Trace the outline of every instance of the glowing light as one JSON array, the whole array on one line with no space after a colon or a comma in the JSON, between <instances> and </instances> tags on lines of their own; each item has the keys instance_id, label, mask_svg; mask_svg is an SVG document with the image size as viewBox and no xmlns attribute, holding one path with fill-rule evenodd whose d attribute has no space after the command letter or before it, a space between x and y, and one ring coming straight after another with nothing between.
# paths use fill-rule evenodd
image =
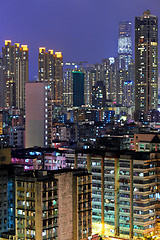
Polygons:
<instances>
[{"instance_id":1,"label":"glowing light","mask_svg":"<svg viewBox=\"0 0 160 240\"><path fill-rule=\"evenodd\" d=\"M18 47L19 47L19 43L15 43L15 46Z\"/></svg>"},{"instance_id":2,"label":"glowing light","mask_svg":"<svg viewBox=\"0 0 160 240\"><path fill-rule=\"evenodd\" d=\"M49 50L47 51L51 54L53 54L53 50Z\"/></svg>"},{"instance_id":3,"label":"glowing light","mask_svg":"<svg viewBox=\"0 0 160 240\"><path fill-rule=\"evenodd\" d=\"M11 43L11 40L5 40L5 45L8 45L8 43Z\"/></svg>"},{"instance_id":4,"label":"glowing light","mask_svg":"<svg viewBox=\"0 0 160 240\"><path fill-rule=\"evenodd\" d=\"M151 42L152 47L153 46L157 46L157 42Z\"/></svg>"},{"instance_id":5,"label":"glowing light","mask_svg":"<svg viewBox=\"0 0 160 240\"><path fill-rule=\"evenodd\" d=\"M121 118L120 119L124 121L128 120L127 119L127 116L121 116Z\"/></svg>"},{"instance_id":6,"label":"glowing light","mask_svg":"<svg viewBox=\"0 0 160 240\"><path fill-rule=\"evenodd\" d=\"M45 53L45 47L39 47L39 53L42 53L43 50Z\"/></svg>"},{"instance_id":7,"label":"glowing light","mask_svg":"<svg viewBox=\"0 0 160 240\"><path fill-rule=\"evenodd\" d=\"M61 58L62 56L62 52L55 52L55 54L57 58Z\"/></svg>"},{"instance_id":8,"label":"glowing light","mask_svg":"<svg viewBox=\"0 0 160 240\"><path fill-rule=\"evenodd\" d=\"M28 45L21 45L22 50L24 51L28 51Z\"/></svg>"}]
</instances>

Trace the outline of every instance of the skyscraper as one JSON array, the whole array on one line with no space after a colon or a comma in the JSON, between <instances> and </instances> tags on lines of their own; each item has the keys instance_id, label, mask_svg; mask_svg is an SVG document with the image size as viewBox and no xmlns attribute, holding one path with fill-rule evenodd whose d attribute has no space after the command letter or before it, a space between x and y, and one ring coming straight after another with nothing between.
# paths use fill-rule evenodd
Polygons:
<instances>
[{"instance_id":1,"label":"skyscraper","mask_svg":"<svg viewBox=\"0 0 160 240\"><path fill-rule=\"evenodd\" d=\"M3 61L2 57L0 57L0 107L5 107L5 87L4 74L4 70Z\"/></svg>"},{"instance_id":2,"label":"skyscraper","mask_svg":"<svg viewBox=\"0 0 160 240\"><path fill-rule=\"evenodd\" d=\"M39 48L38 63L38 77L39 75L38 81L43 82L49 82L52 90L52 95L53 103L56 105L62 105L63 101L63 57L61 52L55 52L55 54L53 54L53 50L48 50L48 52L47 53L45 47L41 47Z\"/></svg>"},{"instance_id":3,"label":"skyscraper","mask_svg":"<svg viewBox=\"0 0 160 240\"><path fill-rule=\"evenodd\" d=\"M103 79L106 90L106 99L109 100L110 98L110 60L108 59L104 59L103 58L102 63Z\"/></svg>"},{"instance_id":4,"label":"skyscraper","mask_svg":"<svg viewBox=\"0 0 160 240\"><path fill-rule=\"evenodd\" d=\"M22 113L24 113L25 105L25 84L28 80L28 46L26 45L21 45L21 48L19 43L15 43L15 45L11 45L11 41L6 39L5 43L5 47L2 48L2 56L4 69L4 73L5 91L5 106L10 107L15 107L22 110Z\"/></svg>"},{"instance_id":5,"label":"skyscraper","mask_svg":"<svg viewBox=\"0 0 160 240\"><path fill-rule=\"evenodd\" d=\"M119 86L117 82L118 78L118 58L116 57L114 58L109 58L110 64L109 80L109 84L110 96L111 101L116 102L117 102L117 88L119 88Z\"/></svg>"},{"instance_id":6,"label":"skyscraper","mask_svg":"<svg viewBox=\"0 0 160 240\"><path fill-rule=\"evenodd\" d=\"M105 107L106 99L106 91L103 81L97 81L95 85L94 87L93 85L92 96L92 105L96 107L96 108L100 108Z\"/></svg>"},{"instance_id":7,"label":"skyscraper","mask_svg":"<svg viewBox=\"0 0 160 240\"><path fill-rule=\"evenodd\" d=\"M81 105L84 105L84 73L83 73L79 71L74 71L73 74L73 106L76 107L81 107Z\"/></svg>"},{"instance_id":8,"label":"skyscraper","mask_svg":"<svg viewBox=\"0 0 160 240\"><path fill-rule=\"evenodd\" d=\"M64 90L63 89L63 94L64 106L71 107L73 106L73 78L72 69L67 69L64 74L63 88Z\"/></svg>"},{"instance_id":9,"label":"skyscraper","mask_svg":"<svg viewBox=\"0 0 160 240\"><path fill-rule=\"evenodd\" d=\"M52 105L51 90L49 84L44 82L39 82L37 83L27 83L26 86L26 128L25 143L26 147L31 147L35 146L44 147L51 147L52 145Z\"/></svg>"},{"instance_id":10,"label":"skyscraper","mask_svg":"<svg viewBox=\"0 0 160 240\"><path fill-rule=\"evenodd\" d=\"M55 52L54 59L54 84L53 88L54 90L53 101L55 105L62 105L63 101L63 57L61 52Z\"/></svg>"},{"instance_id":11,"label":"skyscraper","mask_svg":"<svg viewBox=\"0 0 160 240\"><path fill-rule=\"evenodd\" d=\"M48 54L49 53L45 52L45 47L41 47L39 48L38 61L38 81L42 82L47 81L48 81L48 70L47 68L48 62L46 61Z\"/></svg>"},{"instance_id":12,"label":"skyscraper","mask_svg":"<svg viewBox=\"0 0 160 240\"><path fill-rule=\"evenodd\" d=\"M25 111L25 83L28 82L28 46L26 45L21 45L21 48L19 48L19 56L18 55L15 59L16 67L15 65L15 70L16 78L15 76L16 82L15 81L16 88L16 106L17 108L22 110L22 113L26 112ZM16 46L15 49L15 55L18 49Z\"/></svg>"},{"instance_id":13,"label":"skyscraper","mask_svg":"<svg viewBox=\"0 0 160 240\"><path fill-rule=\"evenodd\" d=\"M127 71L128 69L128 65L131 61L132 57L132 48L131 31L131 22L127 21L121 21L119 24L119 28L118 45L118 51L119 63L119 67L120 69L125 68Z\"/></svg>"},{"instance_id":14,"label":"skyscraper","mask_svg":"<svg viewBox=\"0 0 160 240\"><path fill-rule=\"evenodd\" d=\"M146 113L151 110L157 109L158 103L158 18L152 14L149 10L143 12L143 15L135 18L135 110L137 113L140 112ZM138 116L136 113L136 119Z\"/></svg>"},{"instance_id":15,"label":"skyscraper","mask_svg":"<svg viewBox=\"0 0 160 240\"><path fill-rule=\"evenodd\" d=\"M131 83L132 87L133 95L132 102L133 100L132 106L136 105L135 104L135 63L132 61L134 60L132 60L128 67L127 81L129 82L133 82Z\"/></svg>"},{"instance_id":16,"label":"skyscraper","mask_svg":"<svg viewBox=\"0 0 160 240\"><path fill-rule=\"evenodd\" d=\"M127 107L129 107L133 106L133 101L134 103L133 96L133 82L129 81L125 81L124 84L124 88L123 105Z\"/></svg>"},{"instance_id":17,"label":"skyscraper","mask_svg":"<svg viewBox=\"0 0 160 240\"><path fill-rule=\"evenodd\" d=\"M126 82L127 72L125 69L122 69L118 71L117 74L117 84L116 95L117 103L122 105L124 100L124 83Z\"/></svg>"},{"instance_id":18,"label":"skyscraper","mask_svg":"<svg viewBox=\"0 0 160 240\"><path fill-rule=\"evenodd\" d=\"M41 47L39 48L38 63L38 81L42 82L46 81L47 82L53 82L54 76L54 59L53 50L48 50L48 52L47 53L45 47Z\"/></svg>"}]
</instances>

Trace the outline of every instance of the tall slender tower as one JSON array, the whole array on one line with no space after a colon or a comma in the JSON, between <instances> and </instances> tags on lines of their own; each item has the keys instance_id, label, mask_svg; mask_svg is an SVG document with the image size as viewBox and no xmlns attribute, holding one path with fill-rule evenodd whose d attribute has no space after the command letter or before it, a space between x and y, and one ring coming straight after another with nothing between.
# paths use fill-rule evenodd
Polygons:
<instances>
[{"instance_id":1,"label":"tall slender tower","mask_svg":"<svg viewBox=\"0 0 160 240\"><path fill-rule=\"evenodd\" d=\"M25 83L28 82L28 46L26 45L21 45L21 48L19 48L19 55L17 59L15 59L17 66L16 64L16 68L15 72L17 72L16 81L16 107L19 109L21 109L23 114L24 114L25 110Z\"/></svg>"},{"instance_id":2,"label":"tall slender tower","mask_svg":"<svg viewBox=\"0 0 160 240\"><path fill-rule=\"evenodd\" d=\"M63 57L61 52L55 52L54 59L54 94L53 101L55 105L62 105L63 103Z\"/></svg>"},{"instance_id":3,"label":"tall slender tower","mask_svg":"<svg viewBox=\"0 0 160 240\"><path fill-rule=\"evenodd\" d=\"M11 45L11 41L6 39L5 43L5 47L2 48L2 55L4 70L4 80L6 88L5 89L5 106L10 107L15 107L21 110L23 115L24 114L25 108L25 83L28 82L28 46L26 45L21 45L21 48L19 43L15 43L15 45Z\"/></svg>"},{"instance_id":4,"label":"tall slender tower","mask_svg":"<svg viewBox=\"0 0 160 240\"><path fill-rule=\"evenodd\" d=\"M54 55L53 50L48 50L48 52L47 53L45 47L41 47L39 48L38 63L38 74L39 78L38 81L41 82L47 82L50 84L52 91L52 95L53 103L56 105L62 105L63 103L63 57L61 52L55 52L55 54Z\"/></svg>"},{"instance_id":5,"label":"tall slender tower","mask_svg":"<svg viewBox=\"0 0 160 240\"><path fill-rule=\"evenodd\" d=\"M143 12L143 15L135 18L135 109L136 113L142 112L147 114L149 110L157 109L158 103L158 18L152 14L149 10ZM140 114L136 114L134 119L138 120Z\"/></svg>"},{"instance_id":6,"label":"tall slender tower","mask_svg":"<svg viewBox=\"0 0 160 240\"><path fill-rule=\"evenodd\" d=\"M4 71L3 60L1 56L0 57L0 107L3 107L1 108L5 107L5 86L4 75Z\"/></svg>"},{"instance_id":7,"label":"tall slender tower","mask_svg":"<svg viewBox=\"0 0 160 240\"><path fill-rule=\"evenodd\" d=\"M48 52L47 53L45 47L41 47L39 48L38 63L38 81L43 82L53 82L54 74L54 59L53 50L48 50Z\"/></svg>"},{"instance_id":8,"label":"tall slender tower","mask_svg":"<svg viewBox=\"0 0 160 240\"><path fill-rule=\"evenodd\" d=\"M131 22L127 21L121 21L119 24L119 28L118 45L118 50L119 64L119 68L122 69L122 68L128 70L128 66L131 61L132 57L132 48L131 31Z\"/></svg>"},{"instance_id":9,"label":"tall slender tower","mask_svg":"<svg viewBox=\"0 0 160 240\"><path fill-rule=\"evenodd\" d=\"M45 82L37 82L35 83L26 83L26 87L25 91L26 95L26 127L25 142L25 146L28 147L36 146L43 147L51 147L52 145L52 99L51 88L49 84Z\"/></svg>"},{"instance_id":10,"label":"tall slender tower","mask_svg":"<svg viewBox=\"0 0 160 240\"><path fill-rule=\"evenodd\" d=\"M47 53L45 51L45 47L41 47L39 48L38 61L38 81L42 82L46 81L46 73L45 75L46 71L46 60L45 62L46 58L45 56ZM48 82L48 79L47 80Z\"/></svg>"}]
</instances>

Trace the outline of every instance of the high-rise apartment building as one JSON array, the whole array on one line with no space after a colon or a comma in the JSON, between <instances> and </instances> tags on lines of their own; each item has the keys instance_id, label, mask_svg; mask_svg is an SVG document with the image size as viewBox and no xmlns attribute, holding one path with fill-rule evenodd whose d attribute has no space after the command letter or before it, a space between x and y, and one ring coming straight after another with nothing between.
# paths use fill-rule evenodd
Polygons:
<instances>
[{"instance_id":1,"label":"high-rise apartment building","mask_svg":"<svg viewBox=\"0 0 160 240\"><path fill-rule=\"evenodd\" d=\"M0 237L2 232L6 232L10 230L14 230L15 228L15 177L17 173L17 172L22 171L23 168L21 167L15 166L10 164L6 164L5 161L1 161L0 163L6 165L0 165ZM3 160L5 160L5 154L4 156L2 152L1 153L0 155L3 155Z\"/></svg>"},{"instance_id":2,"label":"high-rise apartment building","mask_svg":"<svg viewBox=\"0 0 160 240\"><path fill-rule=\"evenodd\" d=\"M132 106L136 105L135 104L135 64L132 59L131 64L130 62L128 66L127 81L130 82L131 82L132 88L132 92L133 96L132 101ZM129 93L128 95L130 95Z\"/></svg>"},{"instance_id":3,"label":"high-rise apartment building","mask_svg":"<svg viewBox=\"0 0 160 240\"><path fill-rule=\"evenodd\" d=\"M110 97L109 99L113 102L117 102L117 88L121 87L117 84L118 74L118 68L119 70L118 65L119 61L118 58L109 58L110 62L110 68L109 85L110 93Z\"/></svg>"},{"instance_id":4,"label":"high-rise apartment building","mask_svg":"<svg viewBox=\"0 0 160 240\"><path fill-rule=\"evenodd\" d=\"M82 72L77 70L78 71L75 71L71 69L68 69L65 71L63 84L64 92L63 96L64 100L64 105L68 107L80 107L80 106L85 104L84 93L84 89L85 81L84 83L85 73Z\"/></svg>"},{"instance_id":5,"label":"high-rise apartment building","mask_svg":"<svg viewBox=\"0 0 160 240\"><path fill-rule=\"evenodd\" d=\"M127 71L124 69L120 69L119 71L118 69L117 76L117 83L116 94L117 104L118 104L122 105L124 101L124 84L126 80L127 75Z\"/></svg>"},{"instance_id":6,"label":"high-rise apartment building","mask_svg":"<svg viewBox=\"0 0 160 240\"><path fill-rule=\"evenodd\" d=\"M16 63L16 67L15 65L16 73L16 106L18 109L22 109L22 110L24 114L25 106L25 83L28 82L28 46L26 45L21 45L21 48L19 48L20 53L18 57L17 55L15 59ZM19 46L15 47L15 54L18 50L18 47Z\"/></svg>"},{"instance_id":7,"label":"high-rise apartment building","mask_svg":"<svg viewBox=\"0 0 160 240\"><path fill-rule=\"evenodd\" d=\"M30 171L19 174L16 179L16 240L22 238L26 240L31 238L36 240L53 239L61 239L72 240L70 239L78 240L91 238L92 234L92 206L91 201L92 193L92 179L91 174L81 169L74 170L68 169L61 169L63 170L47 171Z\"/></svg>"},{"instance_id":8,"label":"high-rise apartment building","mask_svg":"<svg viewBox=\"0 0 160 240\"><path fill-rule=\"evenodd\" d=\"M97 108L101 108L105 107L106 101L106 91L103 81L97 81L95 85L94 87L93 85L92 96L92 105L96 107Z\"/></svg>"},{"instance_id":9,"label":"high-rise apartment building","mask_svg":"<svg viewBox=\"0 0 160 240\"><path fill-rule=\"evenodd\" d=\"M103 58L102 63L103 79L106 90L106 99L109 100L110 98L110 63L109 59L104 59Z\"/></svg>"},{"instance_id":10,"label":"high-rise apartment building","mask_svg":"<svg viewBox=\"0 0 160 240\"><path fill-rule=\"evenodd\" d=\"M45 47L41 47L39 48L38 63L38 81L42 82L46 82L50 83L52 93L52 97L54 105L60 105L60 107L63 103L63 57L61 52L55 52L55 54L54 55L53 50L48 50L48 52L47 53Z\"/></svg>"},{"instance_id":11,"label":"high-rise apartment building","mask_svg":"<svg viewBox=\"0 0 160 240\"><path fill-rule=\"evenodd\" d=\"M114 236L118 238L129 239L134 239L149 236L159 237L160 233L159 208L160 199L159 172L158 173L160 156L159 152L156 152L156 147L157 143L155 143L153 147L152 152L148 151L149 152L144 152L106 150L106 151L99 150L94 152L93 150L87 152L81 151L74 153L66 153L66 162L71 165L77 167L87 168L89 172L92 172L92 196L93 200L92 205L92 221L93 233L98 233L104 236Z\"/></svg>"},{"instance_id":12,"label":"high-rise apartment building","mask_svg":"<svg viewBox=\"0 0 160 240\"><path fill-rule=\"evenodd\" d=\"M54 176L47 176L47 172L42 171L40 172L27 171L29 172L19 174L16 179L16 240L23 238L24 239L32 238L37 240L50 238L51 239L57 239L57 222L58 216L57 201L58 197L57 188L57 181Z\"/></svg>"},{"instance_id":13,"label":"high-rise apartment building","mask_svg":"<svg viewBox=\"0 0 160 240\"><path fill-rule=\"evenodd\" d=\"M147 114L149 110L157 109L158 105L158 18L150 13L149 9L140 16L135 18L135 109L136 113L142 112ZM138 113L135 119L139 119Z\"/></svg>"},{"instance_id":14,"label":"high-rise apartment building","mask_svg":"<svg viewBox=\"0 0 160 240\"><path fill-rule=\"evenodd\" d=\"M51 88L49 84L45 82L39 82L35 83L26 83L26 125L25 142L25 146L27 147L31 147L35 146L44 147L52 146L52 99Z\"/></svg>"},{"instance_id":15,"label":"high-rise apartment building","mask_svg":"<svg viewBox=\"0 0 160 240\"><path fill-rule=\"evenodd\" d=\"M39 68L38 75L38 81L43 82L51 82L52 84L54 77L54 59L53 50L48 50L48 52L44 51L46 50L45 47L41 47L39 48L38 63L38 70Z\"/></svg>"},{"instance_id":16,"label":"high-rise apartment building","mask_svg":"<svg viewBox=\"0 0 160 240\"><path fill-rule=\"evenodd\" d=\"M129 107L133 106L134 101L133 88L133 82L129 81L125 81L124 84L123 100L123 104L125 107Z\"/></svg>"},{"instance_id":17,"label":"high-rise apartment building","mask_svg":"<svg viewBox=\"0 0 160 240\"><path fill-rule=\"evenodd\" d=\"M10 107L14 106L15 107L21 110L24 115L25 109L25 83L28 82L28 46L26 45L21 45L21 48L19 43L15 43L15 45L11 45L11 41L6 39L5 43L5 47L2 48L2 56L4 69L4 73L5 91L5 106Z\"/></svg>"},{"instance_id":18,"label":"high-rise apartment building","mask_svg":"<svg viewBox=\"0 0 160 240\"><path fill-rule=\"evenodd\" d=\"M54 84L53 88L54 90L53 101L55 105L62 105L63 103L63 57L61 52L55 52L54 59L55 63L54 61Z\"/></svg>"},{"instance_id":19,"label":"high-rise apartment building","mask_svg":"<svg viewBox=\"0 0 160 240\"><path fill-rule=\"evenodd\" d=\"M132 85L132 102L129 103L129 106L134 106L134 65L133 60L130 59L130 62L127 63L127 71L123 65L123 68L119 68L119 61L120 61L118 57L111 57L107 59L103 59L101 63L98 63L93 65L81 66L78 71L84 73L84 101L85 105L90 106L95 105L95 101L93 105L93 86L96 86L97 83L103 83L105 90L105 98L108 104L110 103L118 104L122 106L127 104L124 104L124 92L125 90L126 96L130 96L130 90L129 88L125 88L124 83L129 82L131 83L129 87ZM63 88L64 86L64 91L63 95L64 99L64 106L71 107L73 106L73 81L74 71L70 64L71 67L65 70L64 77ZM77 87L76 87L77 90L82 89ZM77 94L81 94L78 91ZM97 103L100 100L96 101ZM76 68L75 71L76 73ZM125 100L126 102L126 97Z\"/></svg>"},{"instance_id":20,"label":"high-rise apartment building","mask_svg":"<svg viewBox=\"0 0 160 240\"><path fill-rule=\"evenodd\" d=\"M119 24L119 28L118 45L118 50L119 64L119 68L122 69L122 68L128 70L128 65L131 61L132 57L132 47L131 30L131 22L127 21L121 21Z\"/></svg>"},{"instance_id":21,"label":"high-rise apartment building","mask_svg":"<svg viewBox=\"0 0 160 240\"><path fill-rule=\"evenodd\" d=\"M47 83L49 79L48 78L48 71L47 67L48 63L46 60L48 59L47 56L48 55L45 51L45 48L44 47L40 47L39 49L38 60L38 81L42 82L47 81Z\"/></svg>"},{"instance_id":22,"label":"high-rise apartment building","mask_svg":"<svg viewBox=\"0 0 160 240\"><path fill-rule=\"evenodd\" d=\"M73 74L71 69L67 69L64 74L63 89L64 87L63 94L64 106L71 107L73 106Z\"/></svg>"},{"instance_id":23,"label":"high-rise apartment building","mask_svg":"<svg viewBox=\"0 0 160 240\"><path fill-rule=\"evenodd\" d=\"M5 107L5 86L4 75L4 71L3 60L1 56L0 58L0 107L3 107L1 108Z\"/></svg>"}]
</instances>

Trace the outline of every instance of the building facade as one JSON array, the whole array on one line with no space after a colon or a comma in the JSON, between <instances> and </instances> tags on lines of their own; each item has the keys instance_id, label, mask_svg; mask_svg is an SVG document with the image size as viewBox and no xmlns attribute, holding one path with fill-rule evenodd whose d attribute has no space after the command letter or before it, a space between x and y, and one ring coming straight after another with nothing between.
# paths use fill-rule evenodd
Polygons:
<instances>
[{"instance_id":1,"label":"building facade","mask_svg":"<svg viewBox=\"0 0 160 240\"><path fill-rule=\"evenodd\" d=\"M79 71L75 71L71 74L73 74L73 107L82 107L80 106L84 105L84 73L83 73Z\"/></svg>"},{"instance_id":2,"label":"building facade","mask_svg":"<svg viewBox=\"0 0 160 240\"><path fill-rule=\"evenodd\" d=\"M137 114L135 119L139 119L138 112L143 112L147 114L149 110L157 109L158 105L158 18L150 13L149 9L140 16L135 18L135 110Z\"/></svg>"},{"instance_id":3,"label":"building facade","mask_svg":"<svg viewBox=\"0 0 160 240\"><path fill-rule=\"evenodd\" d=\"M136 239L140 237L153 236L160 236L159 213L159 182L155 179L159 179L158 168L159 170L159 152L143 152L143 153L131 151L92 151L94 150L86 152L84 151L80 151L74 154L70 153L66 154L66 162L71 164L76 167L83 167L92 172L92 196L93 200L92 205L92 221L93 233L98 233L104 236L113 236L126 239Z\"/></svg>"},{"instance_id":4,"label":"building facade","mask_svg":"<svg viewBox=\"0 0 160 240\"><path fill-rule=\"evenodd\" d=\"M38 82L36 83L27 83L26 86L26 115L25 142L25 146L28 147L38 146L41 147L47 147L52 146L52 99L51 88L49 84L44 82Z\"/></svg>"},{"instance_id":5,"label":"building facade","mask_svg":"<svg viewBox=\"0 0 160 240\"><path fill-rule=\"evenodd\" d=\"M16 229L15 228L15 177L18 172L18 171L22 171L23 168L16 166L14 166L10 164L5 164L5 162L4 161L0 163L6 165L0 165L0 238L2 232L5 232Z\"/></svg>"},{"instance_id":6,"label":"building facade","mask_svg":"<svg viewBox=\"0 0 160 240\"><path fill-rule=\"evenodd\" d=\"M128 70L128 66L131 61L132 57L132 47L131 30L131 22L129 21L122 21L119 23L119 27L118 44L118 51L119 65L119 69L124 69Z\"/></svg>"},{"instance_id":7,"label":"building facade","mask_svg":"<svg viewBox=\"0 0 160 240\"><path fill-rule=\"evenodd\" d=\"M103 81L97 81L95 85L94 87L93 85L92 94L92 105L96 108L100 108L105 107L106 101L106 91L105 87L103 83Z\"/></svg>"},{"instance_id":8,"label":"building facade","mask_svg":"<svg viewBox=\"0 0 160 240\"><path fill-rule=\"evenodd\" d=\"M38 81L41 82L46 82L50 84L51 88L52 96L52 100L55 106L56 105L61 106L63 103L63 57L61 52L55 52L55 55L53 51L54 50L48 50L48 52L46 52L46 48L45 47L41 47L39 48L38 63Z\"/></svg>"},{"instance_id":9,"label":"building facade","mask_svg":"<svg viewBox=\"0 0 160 240\"><path fill-rule=\"evenodd\" d=\"M68 240L73 239L77 240L82 239L87 239L92 236L92 213L91 196L92 188L91 183L92 179L90 174L87 171L66 169L67 170L49 171L29 171L18 175L16 179L16 239L26 239L31 238L36 240L47 239L64 239Z\"/></svg>"},{"instance_id":10,"label":"building facade","mask_svg":"<svg viewBox=\"0 0 160 240\"><path fill-rule=\"evenodd\" d=\"M28 82L28 46L26 45L21 45L21 48L19 43L15 43L15 45L11 45L11 41L6 39L5 43L5 47L2 48L2 56L4 69L4 73L5 93L4 92L5 98L5 106L8 107L15 107L21 110L24 115L25 109L25 83Z\"/></svg>"}]
</instances>

